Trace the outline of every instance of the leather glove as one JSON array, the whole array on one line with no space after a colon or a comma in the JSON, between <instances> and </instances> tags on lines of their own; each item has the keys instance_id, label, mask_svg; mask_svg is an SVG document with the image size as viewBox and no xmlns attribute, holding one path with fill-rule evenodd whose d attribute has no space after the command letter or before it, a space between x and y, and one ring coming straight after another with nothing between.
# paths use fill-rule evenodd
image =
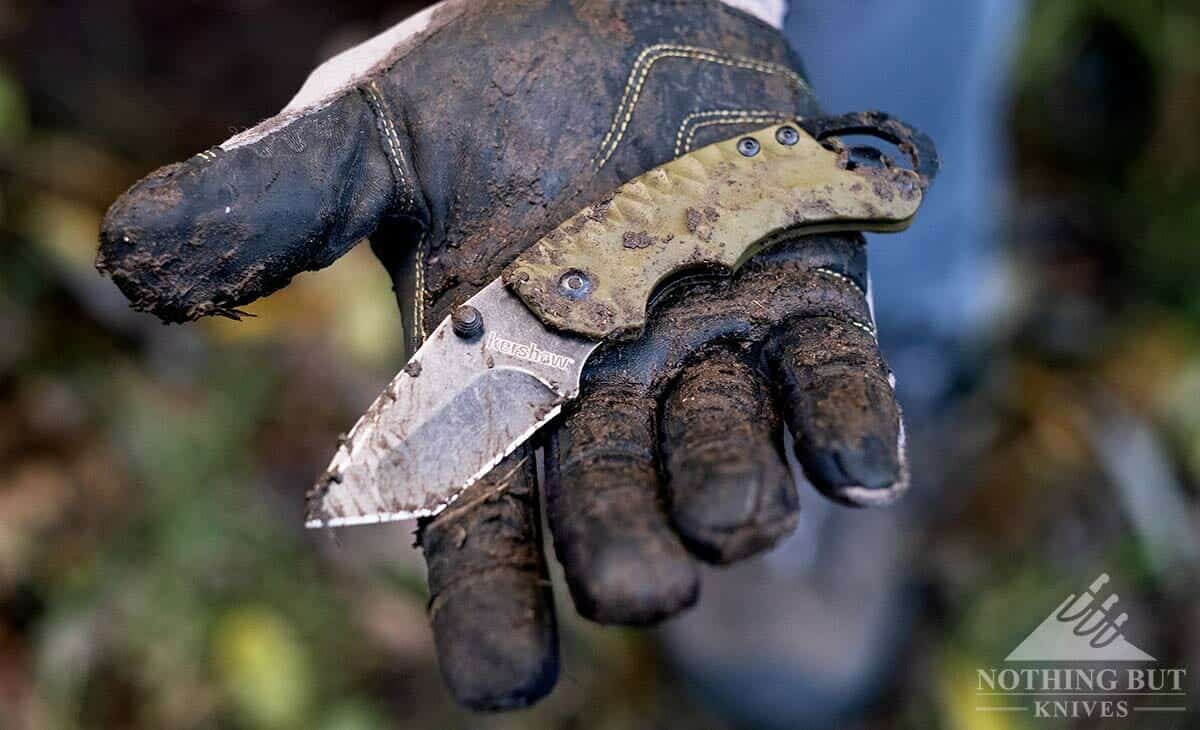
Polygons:
<instances>
[{"instance_id":1,"label":"leather glove","mask_svg":"<svg viewBox=\"0 0 1200 730\"><path fill-rule=\"evenodd\" d=\"M413 343L544 233L620 183L695 147L782 120L819 113L798 61L774 27L716 0L552 0L537 2L448 0L317 69L284 112L206 152L149 175L114 203L103 224L98 265L137 306L173 323L208 315L241 316L238 307L285 285L297 273L327 266L365 236L392 276ZM887 371L877 349L867 301L864 244L860 236L792 237L727 279L689 282L659 295L651 327L639 342L605 348L588 367L583 393L549 440L546 463L549 526L577 608L586 617L607 623L650 624L694 603L699 582L693 558L723 564L765 549L793 528L799 506L782 451L785 422L808 478L833 498L849 504L887 503L903 489L902 430ZM429 567L430 613L443 676L458 702L478 710L528 705L548 692L558 676L557 634L540 539L535 468L530 449L521 449L418 531Z\"/></svg>"}]
</instances>

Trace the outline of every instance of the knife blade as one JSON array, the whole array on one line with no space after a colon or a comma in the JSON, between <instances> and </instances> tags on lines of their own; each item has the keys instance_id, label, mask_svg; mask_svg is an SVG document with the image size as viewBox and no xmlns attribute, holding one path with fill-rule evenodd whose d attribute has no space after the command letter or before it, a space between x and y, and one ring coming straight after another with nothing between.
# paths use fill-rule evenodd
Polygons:
<instances>
[{"instance_id":1,"label":"knife blade","mask_svg":"<svg viewBox=\"0 0 1200 730\"><path fill-rule=\"evenodd\" d=\"M869 113L780 124L704 147L639 176L556 228L520 255L501 275L444 319L342 441L328 469L308 493L306 527L329 527L368 524L436 514L558 414L565 402L577 397L586 360L602 342L639 337L654 290L675 275L697 266L735 269L782 230L800 228L810 232L903 230L912 220L938 162L927 137L883 114ZM826 138L842 133L869 134L891 141L912 158L913 168L855 165L844 147Z\"/></svg>"},{"instance_id":2,"label":"knife blade","mask_svg":"<svg viewBox=\"0 0 1200 730\"><path fill-rule=\"evenodd\" d=\"M460 337L450 316L441 323L347 435L309 500L308 527L360 525L433 515L448 506L458 494L488 472L560 411L563 403L577 395L584 363L600 342L550 330L497 279L463 304L486 325L474 336Z\"/></svg>"}]
</instances>

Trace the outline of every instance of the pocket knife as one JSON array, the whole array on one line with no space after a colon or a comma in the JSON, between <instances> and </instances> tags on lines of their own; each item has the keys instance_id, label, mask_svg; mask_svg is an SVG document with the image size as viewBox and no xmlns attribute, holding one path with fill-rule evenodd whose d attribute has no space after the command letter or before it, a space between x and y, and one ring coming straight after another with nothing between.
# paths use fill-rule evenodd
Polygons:
<instances>
[{"instance_id":1,"label":"pocket knife","mask_svg":"<svg viewBox=\"0 0 1200 730\"><path fill-rule=\"evenodd\" d=\"M437 514L559 413L564 404L577 396L586 361L602 342L640 337L654 290L679 273L699 267L732 272L781 231L800 228L807 232L864 231L887 232L907 229L939 164L928 137L880 112L792 120L706 146L644 173L566 221L519 255L501 274L442 321L341 442L328 469L308 493L307 527L369 524ZM847 146L841 137L864 134L888 141L910 158L911 168L897 165L873 147Z\"/></svg>"}]
</instances>

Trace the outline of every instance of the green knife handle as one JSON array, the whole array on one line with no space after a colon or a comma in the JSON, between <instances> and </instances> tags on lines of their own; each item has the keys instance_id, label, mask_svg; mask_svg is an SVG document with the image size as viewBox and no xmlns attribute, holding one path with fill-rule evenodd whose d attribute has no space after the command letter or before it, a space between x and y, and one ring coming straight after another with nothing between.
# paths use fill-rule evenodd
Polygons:
<instances>
[{"instance_id":1,"label":"green knife handle","mask_svg":"<svg viewBox=\"0 0 1200 730\"><path fill-rule=\"evenodd\" d=\"M721 267L732 272L782 230L801 227L814 233L837 231L898 231L909 226L937 163L928 138L883 114L868 113L780 124L701 148L649 171L619 187L612 195L574 216L525 251L503 272L504 281L544 324L593 339L629 339L642 334L652 293L659 285L681 271L696 267ZM891 141L912 158L914 170L893 166L885 157L879 166L855 165L850 151L835 140L822 145L822 139L848 133L873 135Z\"/></svg>"}]
</instances>

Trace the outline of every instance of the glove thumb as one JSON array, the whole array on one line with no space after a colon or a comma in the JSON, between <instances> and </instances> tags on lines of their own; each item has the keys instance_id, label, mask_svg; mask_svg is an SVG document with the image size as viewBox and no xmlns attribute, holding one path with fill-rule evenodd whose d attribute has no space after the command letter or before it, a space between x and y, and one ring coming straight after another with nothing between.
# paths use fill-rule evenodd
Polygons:
<instances>
[{"instance_id":1,"label":"glove thumb","mask_svg":"<svg viewBox=\"0 0 1200 730\"><path fill-rule=\"evenodd\" d=\"M133 186L113 204L102 223L97 268L111 277L137 309L151 312L168 322L183 322L214 313L239 318L238 307L285 286L296 273L328 266L362 238L371 234L384 216L408 217L414 229L424 222L405 136L375 83L368 81L329 100L298 111L286 111L189 160L159 169Z\"/></svg>"}]
</instances>

